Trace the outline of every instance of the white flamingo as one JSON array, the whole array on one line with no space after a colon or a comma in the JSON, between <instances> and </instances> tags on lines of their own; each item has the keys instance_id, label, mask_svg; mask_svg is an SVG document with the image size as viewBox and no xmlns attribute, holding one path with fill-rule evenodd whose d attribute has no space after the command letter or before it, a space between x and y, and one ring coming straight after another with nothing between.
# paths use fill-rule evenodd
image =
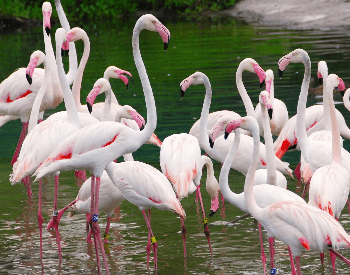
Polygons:
<instances>
[{"instance_id":1,"label":"white flamingo","mask_svg":"<svg viewBox=\"0 0 350 275\"><path fill-rule=\"evenodd\" d=\"M92 177L92 200L90 213L92 218L91 223L94 236L96 254L98 261L98 267L100 271L98 251L98 247L100 247L105 264L106 269L108 272L108 265L106 259L97 221L98 212L99 184L102 173L107 164L119 157L125 154L134 152L150 138L156 127L156 109L152 91L143 61L139 49L139 34L144 29L158 32L163 40L166 50L170 37L170 33L166 27L153 15L148 14L139 18L134 28L132 42L135 63L138 70L144 91L147 110L147 122L144 129L139 132L133 130L126 126L119 123L107 121L93 124L79 130L62 141L55 150L41 165L35 172L38 180L47 174L59 171L76 170L75 167L79 167L77 170L90 170ZM96 191L95 188L95 178L96 180Z\"/></svg>"}]
</instances>

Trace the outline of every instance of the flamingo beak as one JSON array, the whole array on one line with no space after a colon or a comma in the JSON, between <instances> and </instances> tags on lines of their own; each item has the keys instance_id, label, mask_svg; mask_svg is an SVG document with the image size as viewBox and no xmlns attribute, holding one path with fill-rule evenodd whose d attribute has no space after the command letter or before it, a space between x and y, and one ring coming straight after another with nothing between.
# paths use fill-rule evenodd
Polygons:
<instances>
[{"instance_id":1,"label":"flamingo beak","mask_svg":"<svg viewBox=\"0 0 350 275\"><path fill-rule=\"evenodd\" d=\"M210 136L209 138L209 143L211 148L213 148L214 144L214 143L211 138Z\"/></svg>"},{"instance_id":2,"label":"flamingo beak","mask_svg":"<svg viewBox=\"0 0 350 275\"><path fill-rule=\"evenodd\" d=\"M180 92L181 98L183 98L185 94L185 93L182 89L182 87L180 87Z\"/></svg>"},{"instance_id":3,"label":"flamingo beak","mask_svg":"<svg viewBox=\"0 0 350 275\"><path fill-rule=\"evenodd\" d=\"M89 111L90 115L92 111L92 107L90 103L88 101L87 103L87 107Z\"/></svg>"},{"instance_id":4,"label":"flamingo beak","mask_svg":"<svg viewBox=\"0 0 350 275\"><path fill-rule=\"evenodd\" d=\"M26 78L29 84L31 85L32 83L32 77L28 74L26 74Z\"/></svg>"},{"instance_id":5,"label":"flamingo beak","mask_svg":"<svg viewBox=\"0 0 350 275\"><path fill-rule=\"evenodd\" d=\"M283 71L279 69L278 70L279 77L282 77L283 75Z\"/></svg>"},{"instance_id":6,"label":"flamingo beak","mask_svg":"<svg viewBox=\"0 0 350 275\"><path fill-rule=\"evenodd\" d=\"M48 27L45 27L46 34L49 36L50 36L50 30L52 30Z\"/></svg>"},{"instance_id":7,"label":"flamingo beak","mask_svg":"<svg viewBox=\"0 0 350 275\"><path fill-rule=\"evenodd\" d=\"M226 141L227 137L228 139L229 133L225 131L224 137Z\"/></svg>"},{"instance_id":8,"label":"flamingo beak","mask_svg":"<svg viewBox=\"0 0 350 275\"><path fill-rule=\"evenodd\" d=\"M265 78L260 84L260 88L264 88L263 87L265 84Z\"/></svg>"},{"instance_id":9,"label":"flamingo beak","mask_svg":"<svg viewBox=\"0 0 350 275\"><path fill-rule=\"evenodd\" d=\"M268 112L270 120L272 119L273 113L273 109L268 109Z\"/></svg>"},{"instance_id":10,"label":"flamingo beak","mask_svg":"<svg viewBox=\"0 0 350 275\"><path fill-rule=\"evenodd\" d=\"M323 78L319 78L318 81L319 79L319 85L323 85Z\"/></svg>"}]
</instances>

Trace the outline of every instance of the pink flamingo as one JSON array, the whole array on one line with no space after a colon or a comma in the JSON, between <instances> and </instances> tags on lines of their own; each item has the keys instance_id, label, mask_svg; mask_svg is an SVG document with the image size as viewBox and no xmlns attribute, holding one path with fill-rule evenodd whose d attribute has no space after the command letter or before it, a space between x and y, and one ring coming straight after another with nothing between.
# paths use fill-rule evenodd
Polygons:
<instances>
[{"instance_id":1,"label":"pink flamingo","mask_svg":"<svg viewBox=\"0 0 350 275\"><path fill-rule=\"evenodd\" d=\"M264 227L269 232L288 245L292 269L292 274L301 274L300 257L303 250L313 249L322 252L327 248L334 254L339 254L333 249L350 247L350 237L339 223L329 214L319 209L308 204L291 201L283 201L277 202L263 208L257 204L254 192L253 184L254 175L259 159L258 155L260 142L259 141L259 127L257 121L252 117L248 116L231 122L226 128L227 134L240 127L251 132L254 139L254 152L253 157L249 171L245 180L244 195L248 210ZM296 258L297 272L295 270L293 256Z\"/></svg>"},{"instance_id":2,"label":"pink flamingo","mask_svg":"<svg viewBox=\"0 0 350 275\"><path fill-rule=\"evenodd\" d=\"M198 139L186 133L182 133L180 134L174 134L165 138L163 141L160 152L160 164L162 172L163 172L173 185L177 196L180 201L190 194L190 187L194 185L196 189L191 188L191 192L197 189L197 192L202 211L204 228L204 233L207 238L211 254L212 256L212 250L210 240L210 234L200 191L200 182L202 175L202 168L205 162L211 162L209 158L205 156L201 156L201 150L199 144ZM218 200L217 198L219 189L216 179L208 181L209 185L209 190L214 189L211 193L212 203L211 216L215 213L218 207ZM181 218L182 231L184 250L184 257L187 257L186 250L186 231L183 218Z\"/></svg>"},{"instance_id":3,"label":"pink flamingo","mask_svg":"<svg viewBox=\"0 0 350 275\"><path fill-rule=\"evenodd\" d=\"M100 273L98 247L100 247L107 272L109 273L103 246L100 236L100 232L98 224L98 206L100 178L106 165L115 159L125 154L134 152L136 150L150 138L156 127L156 109L152 91L139 49L139 34L144 29L158 32L163 40L166 50L170 37L170 33L166 27L153 15L148 14L139 18L134 29L132 43L135 63L139 73L144 91L147 110L147 122L144 129L138 132L133 130L126 126L119 123L108 121L93 124L79 130L68 137L59 144L55 150L39 167L35 173L38 180L46 175L57 171L80 170L90 170L92 177L91 187L92 193L92 200L90 214L91 218L90 222L95 242L95 249L98 262L98 268ZM96 180L96 191L95 188L95 178Z\"/></svg>"}]
</instances>

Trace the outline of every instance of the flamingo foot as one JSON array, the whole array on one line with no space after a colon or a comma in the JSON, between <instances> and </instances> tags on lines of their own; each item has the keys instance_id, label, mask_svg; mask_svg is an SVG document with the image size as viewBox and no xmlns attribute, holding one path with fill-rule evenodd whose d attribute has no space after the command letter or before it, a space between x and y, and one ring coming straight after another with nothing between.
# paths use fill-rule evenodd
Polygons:
<instances>
[{"instance_id":1,"label":"flamingo foot","mask_svg":"<svg viewBox=\"0 0 350 275\"><path fill-rule=\"evenodd\" d=\"M103 243L101 237L100 233L100 229L98 225L98 222L93 222L92 224L92 228L94 236L94 243L96 239L96 241L95 245L97 245L100 247L97 247L97 254L98 252L98 248L100 248L103 259L105 265L106 273L109 275L109 269L105 252Z\"/></svg>"}]
</instances>

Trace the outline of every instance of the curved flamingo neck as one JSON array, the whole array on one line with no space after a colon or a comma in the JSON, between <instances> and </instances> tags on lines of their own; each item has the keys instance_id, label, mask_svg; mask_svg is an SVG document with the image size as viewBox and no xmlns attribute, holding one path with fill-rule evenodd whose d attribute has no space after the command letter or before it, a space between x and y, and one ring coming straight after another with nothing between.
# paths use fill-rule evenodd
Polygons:
<instances>
[{"instance_id":1,"label":"curved flamingo neck","mask_svg":"<svg viewBox=\"0 0 350 275\"><path fill-rule=\"evenodd\" d=\"M219 183L220 191L222 194L225 200L234 205L242 209L243 208L247 208L243 205L245 204L244 200L242 200L242 196L233 192L229 187L228 178L231 166L234 159L237 154L240 142L240 130L235 130L235 136L234 141L230 149L222 166L219 178Z\"/></svg>"},{"instance_id":2,"label":"curved flamingo neck","mask_svg":"<svg viewBox=\"0 0 350 275\"><path fill-rule=\"evenodd\" d=\"M77 72L78 63L77 59L77 55L76 51L75 44L74 42L70 42L69 45L69 70L67 74L67 77L69 85L73 83L75 76ZM67 33L70 29L70 25L64 11L62 6L60 0L55 0L56 12L57 10L58 15L61 25L65 30Z\"/></svg>"},{"instance_id":3,"label":"curved flamingo neck","mask_svg":"<svg viewBox=\"0 0 350 275\"><path fill-rule=\"evenodd\" d=\"M350 110L350 99L349 101L350 95L350 89L347 89L343 97L344 105L349 112Z\"/></svg>"},{"instance_id":4,"label":"curved flamingo neck","mask_svg":"<svg viewBox=\"0 0 350 275\"><path fill-rule=\"evenodd\" d=\"M79 108L81 105L80 96L82 79L83 77L84 70L88 60L90 52L90 42L88 37L84 31L82 38L82 40L84 44L84 49L82 57L75 77L72 88L72 92L76 107Z\"/></svg>"},{"instance_id":5,"label":"curved flamingo neck","mask_svg":"<svg viewBox=\"0 0 350 275\"><path fill-rule=\"evenodd\" d=\"M111 91L111 101L113 104L120 105L112 89ZM109 76L107 71L105 71L104 74L103 78L107 79L106 80L110 81L110 76Z\"/></svg>"},{"instance_id":6,"label":"curved flamingo neck","mask_svg":"<svg viewBox=\"0 0 350 275\"><path fill-rule=\"evenodd\" d=\"M212 148L210 148L208 140L209 140L209 137L207 133L207 126L210 107L211 103L212 95L212 91L210 82L208 78L205 74L202 74L203 81L206 91L200 118L200 129L199 142L204 151L208 152L212 150Z\"/></svg>"},{"instance_id":7,"label":"curved flamingo neck","mask_svg":"<svg viewBox=\"0 0 350 275\"><path fill-rule=\"evenodd\" d=\"M62 41L57 41L57 37L56 39L56 54L57 58L56 59L58 72L58 76L61 84L64 100L66 111L67 111L68 121L72 124L78 129L80 128L80 122L79 117L72 93L69 88L69 86L67 78L64 71L62 59L61 52Z\"/></svg>"},{"instance_id":8,"label":"curved flamingo neck","mask_svg":"<svg viewBox=\"0 0 350 275\"><path fill-rule=\"evenodd\" d=\"M149 81L145 66L142 59L139 46L139 35L143 28L142 24L142 20L139 19L136 23L133 32L132 41L132 45L135 64L139 74L144 93L147 111L147 122L144 129L138 133L142 140L147 141L155 130L157 123L157 118L155 101L153 95L152 89Z\"/></svg>"},{"instance_id":9,"label":"curved flamingo neck","mask_svg":"<svg viewBox=\"0 0 350 275\"><path fill-rule=\"evenodd\" d=\"M250 126L245 129L251 132L254 142L253 152L253 156L246 176L244 188L244 192L245 200L249 213L253 215L255 218L259 217L262 210L257 204L254 196L253 189L254 178L258 163L259 159L260 141L260 134L259 127L257 122L253 120L253 118L246 117L246 123Z\"/></svg>"},{"instance_id":10,"label":"curved flamingo neck","mask_svg":"<svg viewBox=\"0 0 350 275\"><path fill-rule=\"evenodd\" d=\"M253 105L251 100L246 90L242 80L242 76L244 69L245 62L241 62L236 72L236 85L243 102L247 113L247 115L255 117L255 113ZM246 62L250 62L249 60Z\"/></svg>"},{"instance_id":11,"label":"curved flamingo neck","mask_svg":"<svg viewBox=\"0 0 350 275\"><path fill-rule=\"evenodd\" d=\"M274 80L272 77L271 83L270 96L270 100L273 107L274 107Z\"/></svg>"},{"instance_id":12,"label":"curved flamingo neck","mask_svg":"<svg viewBox=\"0 0 350 275\"><path fill-rule=\"evenodd\" d=\"M262 124L264 132L264 136L266 152L267 164L267 182L272 185L276 185L277 184L276 179L276 167L274 151L274 146L273 141L270 124L269 122L267 109L265 105L261 103L262 120Z\"/></svg>"},{"instance_id":13,"label":"curved flamingo neck","mask_svg":"<svg viewBox=\"0 0 350 275\"><path fill-rule=\"evenodd\" d=\"M332 129L332 127L330 115L330 109L329 98L330 98L327 94L327 90L326 86L328 75L328 68L323 66L321 67L319 67L319 71L322 76L323 82L323 107L324 113L323 117L324 121L324 129L327 131L331 131Z\"/></svg>"},{"instance_id":14,"label":"curved flamingo neck","mask_svg":"<svg viewBox=\"0 0 350 275\"><path fill-rule=\"evenodd\" d=\"M207 177L214 177L214 169L213 164L210 158L204 155L201 156L201 157L203 165L202 167L206 166L207 170Z\"/></svg>"},{"instance_id":15,"label":"curved flamingo neck","mask_svg":"<svg viewBox=\"0 0 350 275\"><path fill-rule=\"evenodd\" d=\"M305 68L303 81L302 84L297 107L296 130L295 129L297 139L300 146L301 152L306 152L307 148L308 137L305 126L305 116L308 91L311 75L311 63L310 59L308 55L305 51L301 51L302 57L301 61L304 65ZM303 155L306 160L308 158Z\"/></svg>"}]
</instances>

